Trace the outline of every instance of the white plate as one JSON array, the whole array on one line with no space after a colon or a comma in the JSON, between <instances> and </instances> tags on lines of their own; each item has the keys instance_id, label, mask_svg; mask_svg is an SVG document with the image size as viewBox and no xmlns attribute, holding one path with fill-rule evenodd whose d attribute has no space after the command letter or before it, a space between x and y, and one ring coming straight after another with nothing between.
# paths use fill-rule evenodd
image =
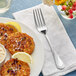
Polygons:
<instances>
[{"instance_id":1,"label":"white plate","mask_svg":"<svg viewBox=\"0 0 76 76\"><path fill-rule=\"evenodd\" d=\"M33 37L35 44L35 49L32 55L33 60L33 64L31 64L31 72L30 76L38 76L41 71L43 65L44 59L44 50L43 49L40 41L36 35L36 33L35 33L25 25L19 22L12 19L0 17L0 23L5 23L10 21L14 21L19 23L21 27L22 31L23 32L28 34L32 37ZM9 59L9 53L7 56L7 59Z\"/></svg>"}]
</instances>

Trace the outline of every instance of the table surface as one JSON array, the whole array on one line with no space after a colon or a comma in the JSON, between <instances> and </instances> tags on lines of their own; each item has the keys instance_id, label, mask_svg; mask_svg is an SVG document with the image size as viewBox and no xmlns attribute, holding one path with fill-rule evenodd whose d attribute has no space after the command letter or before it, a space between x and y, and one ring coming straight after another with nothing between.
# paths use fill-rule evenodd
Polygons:
<instances>
[{"instance_id":1,"label":"table surface","mask_svg":"<svg viewBox=\"0 0 76 76\"><path fill-rule=\"evenodd\" d=\"M0 14L0 17L3 17L14 18L12 15L12 13L25 9L32 7L41 3L41 0L12 0L12 3L9 11L5 12L7 13ZM57 8L55 5L54 7L59 17L64 25L65 28L69 36L75 47L76 49L76 32L75 34L76 30L76 19L72 20L67 20L62 17L57 9ZM72 72L64 76L76 76L76 71ZM42 73L38 76L43 76Z\"/></svg>"}]
</instances>

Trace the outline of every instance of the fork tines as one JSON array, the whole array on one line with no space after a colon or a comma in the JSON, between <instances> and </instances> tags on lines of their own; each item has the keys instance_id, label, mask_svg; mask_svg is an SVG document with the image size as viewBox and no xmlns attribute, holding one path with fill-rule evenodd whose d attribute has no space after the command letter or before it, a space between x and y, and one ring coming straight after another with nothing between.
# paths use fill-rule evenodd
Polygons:
<instances>
[{"instance_id":1,"label":"fork tines","mask_svg":"<svg viewBox=\"0 0 76 76\"><path fill-rule=\"evenodd\" d=\"M37 27L40 26L45 25L45 21L42 13L41 8L38 8L34 10L33 11L35 23Z\"/></svg>"}]
</instances>

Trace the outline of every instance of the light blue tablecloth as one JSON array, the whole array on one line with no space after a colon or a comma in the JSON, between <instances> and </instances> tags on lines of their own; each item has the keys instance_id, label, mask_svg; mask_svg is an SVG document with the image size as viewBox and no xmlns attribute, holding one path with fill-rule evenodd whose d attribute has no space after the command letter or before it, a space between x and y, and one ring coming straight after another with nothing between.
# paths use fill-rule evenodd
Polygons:
<instances>
[{"instance_id":1,"label":"light blue tablecloth","mask_svg":"<svg viewBox=\"0 0 76 76\"><path fill-rule=\"evenodd\" d=\"M13 0L10 10L3 14L0 14L0 17L4 17L15 18L12 16L12 12L13 14L14 12L22 10L36 5L41 3L41 0ZM76 48L76 19L69 21L71 20L67 20L63 18L62 17L58 11L56 7L55 5L54 7L61 20L64 25L65 28L73 43ZM72 72L64 76L76 76L76 71ZM43 76L41 73L40 76Z\"/></svg>"}]
</instances>

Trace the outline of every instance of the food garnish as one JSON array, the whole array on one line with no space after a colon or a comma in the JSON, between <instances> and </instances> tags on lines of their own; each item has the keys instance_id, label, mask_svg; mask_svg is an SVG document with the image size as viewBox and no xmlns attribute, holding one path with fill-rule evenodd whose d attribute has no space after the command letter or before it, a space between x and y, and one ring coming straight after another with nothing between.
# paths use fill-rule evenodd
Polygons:
<instances>
[{"instance_id":1,"label":"food garnish","mask_svg":"<svg viewBox=\"0 0 76 76\"><path fill-rule=\"evenodd\" d=\"M18 52L14 54L13 53L12 58L16 58L14 59L18 58L17 59L31 64L32 63L32 59L31 55L27 54L29 53L22 52Z\"/></svg>"}]
</instances>

